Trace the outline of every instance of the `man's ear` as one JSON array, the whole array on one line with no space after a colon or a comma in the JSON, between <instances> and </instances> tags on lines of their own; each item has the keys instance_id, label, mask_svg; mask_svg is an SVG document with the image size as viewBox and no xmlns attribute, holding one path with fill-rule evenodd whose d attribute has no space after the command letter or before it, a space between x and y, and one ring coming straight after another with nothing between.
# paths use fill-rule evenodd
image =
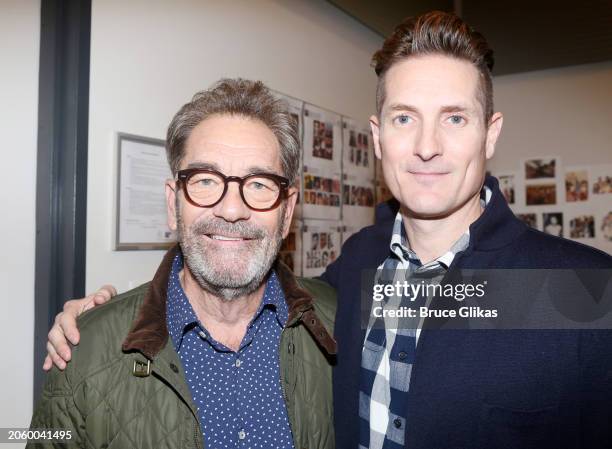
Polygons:
<instances>
[{"instance_id":1,"label":"man's ear","mask_svg":"<svg viewBox=\"0 0 612 449\"><path fill-rule=\"evenodd\" d=\"M293 186L288 189L288 194L286 206L284 213L284 228L282 231L282 239L286 238L290 230L292 219L297 201L299 193L299 188Z\"/></svg>"},{"instance_id":2,"label":"man's ear","mask_svg":"<svg viewBox=\"0 0 612 449\"><path fill-rule=\"evenodd\" d=\"M489 125L487 131L485 143L486 155L486 159L491 159L494 155L496 143L500 135L503 123L503 116L501 112L494 113L489 122Z\"/></svg>"},{"instance_id":3,"label":"man's ear","mask_svg":"<svg viewBox=\"0 0 612 449\"><path fill-rule=\"evenodd\" d=\"M176 208L176 200L177 190L176 181L172 179L167 179L165 183L165 190L167 210L167 220L169 229L173 231L177 231Z\"/></svg>"},{"instance_id":4,"label":"man's ear","mask_svg":"<svg viewBox=\"0 0 612 449\"><path fill-rule=\"evenodd\" d=\"M377 159L381 160L381 156L380 133L380 124L377 115L372 115L369 120L372 133L373 139L374 148Z\"/></svg>"}]
</instances>

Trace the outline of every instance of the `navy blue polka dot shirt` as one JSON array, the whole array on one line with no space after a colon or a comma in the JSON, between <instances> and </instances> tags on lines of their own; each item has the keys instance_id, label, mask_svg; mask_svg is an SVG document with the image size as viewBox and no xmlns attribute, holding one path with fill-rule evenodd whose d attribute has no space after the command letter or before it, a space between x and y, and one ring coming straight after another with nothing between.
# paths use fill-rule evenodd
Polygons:
<instances>
[{"instance_id":1,"label":"navy blue polka dot shirt","mask_svg":"<svg viewBox=\"0 0 612 449\"><path fill-rule=\"evenodd\" d=\"M167 321L170 336L184 368L186 380L197 408L206 449L243 448L293 448L292 435L280 380L279 349L281 332L288 319L288 308L277 276L273 271L267 282L262 302L247 330L239 350L235 352L213 339L198 319L180 284L179 273L183 266L183 258L179 252L174 260L168 284Z\"/></svg>"}]
</instances>

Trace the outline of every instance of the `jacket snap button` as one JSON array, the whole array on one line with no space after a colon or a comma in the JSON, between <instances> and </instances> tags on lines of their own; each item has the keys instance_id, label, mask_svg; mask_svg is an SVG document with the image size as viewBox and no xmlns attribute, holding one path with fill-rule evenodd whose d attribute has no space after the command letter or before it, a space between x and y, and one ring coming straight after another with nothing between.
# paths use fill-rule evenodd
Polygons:
<instances>
[{"instance_id":1,"label":"jacket snap button","mask_svg":"<svg viewBox=\"0 0 612 449\"><path fill-rule=\"evenodd\" d=\"M170 367L173 372L178 373L179 371L178 367L173 363L172 364L171 362Z\"/></svg>"},{"instance_id":2,"label":"jacket snap button","mask_svg":"<svg viewBox=\"0 0 612 449\"><path fill-rule=\"evenodd\" d=\"M401 428L402 423L400 419L398 418L396 418L393 422L394 426L399 429L400 428Z\"/></svg>"}]
</instances>

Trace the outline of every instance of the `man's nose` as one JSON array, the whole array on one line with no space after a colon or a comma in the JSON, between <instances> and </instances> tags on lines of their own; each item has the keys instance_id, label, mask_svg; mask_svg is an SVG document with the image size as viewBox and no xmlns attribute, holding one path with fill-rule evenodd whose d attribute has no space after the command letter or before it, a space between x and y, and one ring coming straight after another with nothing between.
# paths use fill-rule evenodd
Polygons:
<instances>
[{"instance_id":1,"label":"man's nose","mask_svg":"<svg viewBox=\"0 0 612 449\"><path fill-rule=\"evenodd\" d=\"M221 201L213 207L213 214L218 217L230 222L236 222L240 220L245 220L250 217L251 211L244 202L241 196L238 182L229 182L227 186L227 190Z\"/></svg>"},{"instance_id":2,"label":"man's nose","mask_svg":"<svg viewBox=\"0 0 612 449\"><path fill-rule=\"evenodd\" d=\"M429 124L425 123L420 129L416 139L413 152L417 156L424 161L432 160L433 158L442 154L442 145L440 144L439 131L435 124Z\"/></svg>"}]
</instances>

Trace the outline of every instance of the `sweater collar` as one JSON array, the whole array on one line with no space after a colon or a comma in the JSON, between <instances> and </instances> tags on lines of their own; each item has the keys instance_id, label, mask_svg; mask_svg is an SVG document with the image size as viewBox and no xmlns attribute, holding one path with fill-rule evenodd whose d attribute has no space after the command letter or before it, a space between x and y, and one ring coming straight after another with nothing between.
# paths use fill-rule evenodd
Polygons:
<instances>
[{"instance_id":1,"label":"sweater collar","mask_svg":"<svg viewBox=\"0 0 612 449\"><path fill-rule=\"evenodd\" d=\"M471 240L470 245L474 250L485 251L495 250L509 245L516 241L517 237L528 229L527 226L516 217L508 205L499 187L498 181L494 176L486 175L485 184L493 191L489 205L482 214L470 227Z\"/></svg>"}]
</instances>

